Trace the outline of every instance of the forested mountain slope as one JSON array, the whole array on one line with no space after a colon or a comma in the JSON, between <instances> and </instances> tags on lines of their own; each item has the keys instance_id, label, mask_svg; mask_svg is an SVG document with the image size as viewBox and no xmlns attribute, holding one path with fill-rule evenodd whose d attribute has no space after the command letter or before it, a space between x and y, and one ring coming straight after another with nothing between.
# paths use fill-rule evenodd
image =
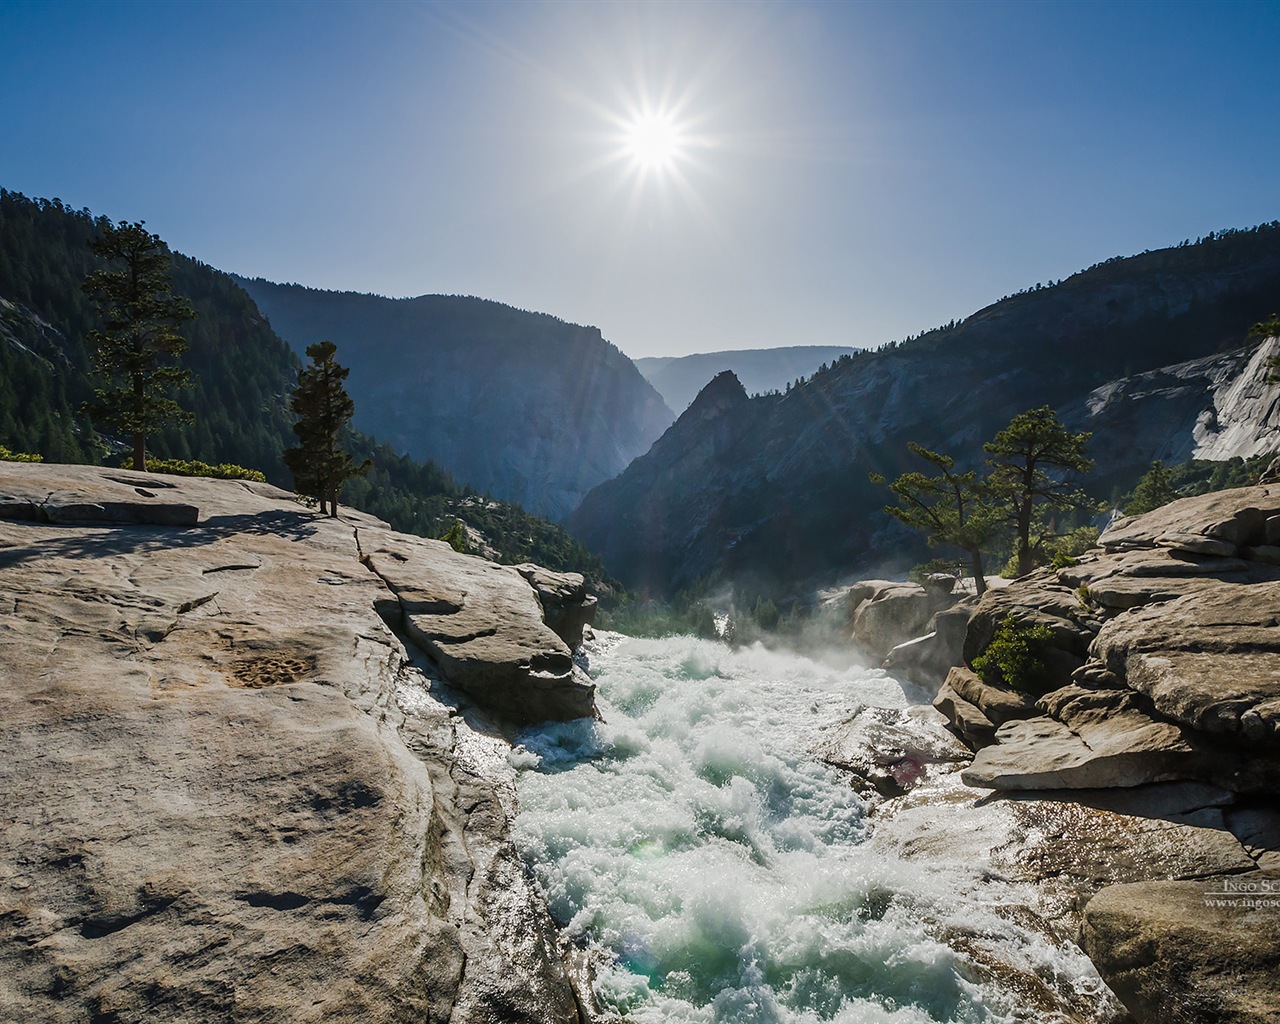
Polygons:
<instances>
[{"instance_id":1,"label":"forested mountain slope","mask_svg":"<svg viewBox=\"0 0 1280 1024\"><path fill-rule=\"evenodd\" d=\"M910 466L908 439L954 454L962 464L981 464L981 444L1020 411L1046 404L1061 408L1113 379L1240 347L1251 324L1269 315L1280 300L1280 223L1098 264L1059 283L1000 300L956 324L880 350L847 356L788 393L749 398L736 382L714 381L645 457L589 495L567 523L627 583L669 592L703 576L754 577L767 584L874 570L886 556L874 539L886 529L885 490L868 482L869 470L892 478ZM1121 437L1098 436L1092 446L1101 479L1144 470Z\"/></svg>"},{"instance_id":2,"label":"forested mountain slope","mask_svg":"<svg viewBox=\"0 0 1280 1024\"><path fill-rule=\"evenodd\" d=\"M55 201L34 200L0 189L0 393L0 442L18 450L39 451L52 461L97 461L91 430L78 411L91 392L86 333L97 325L97 308L80 288L85 275L100 264L87 243L108 222ZM272 330L247 294L228 276L184 255L174 254L172 265L173 292L187 297L199 315L182 329L190 344L183 362L196 379L195 389L182 395L183 404L197 415L192 425L169 428L151 440L150 448L160 456L216 462L228 461L260 469L272 479L283 483L287 477L279 452L294 441L286 398L296 375L297 360Z\"/></svg>"},{"instance_id":3,"label":"forested mountain slope","mask_svg":"<svg viewBox=\"0 0 1280 1024\"><path fill-rule=\"evenodd\" d=\"M339 361L352 369L347 385L356 403L355 426L414 458L431 458L468 484L557 519L569 513L590 488L622 471L632 459L645 452L674 416L626 356L593 329L477 298L431 295L401 299L240 280L279 333L300 352L310 343L326 339L337 343Z\"/></svg>"},{"instance_id":4,"label":"forested mountain slope","mask_svg":"<svg viewBox=\"0 0 1280 1024\"><path fill-rule=\"evenodd\" d=\"M38 453L51 462L120 462L125 445L110 452L78 410L91 393L90 354L85 335L97 325L97 310L80 288L85 275L98 264L87 242L109 222L55 200L37 200L0 189L0 444L17 451ZM195 377L195 388L178 396L195 417L192 424L172 427L149 439L149 451L158 457L234 463L263 471L271 482L288 487L293 483L280 455L296 442L287 400L297 379L298 360L233 277L176 252L172 261L173 292L189 299L199 315L181 328L190 345L183 362ZM581 571L597 584L608 583L601 564L560 528L508 502L494 500L458 485L449 474L429 461L408 458L357 434L349 442L358 459L372 459L371 473L349 484L343 500L385 519L401 531L439 537L461 518L474 548L498 561L535 561L553 569Z\"/></svg>"}]
</instances>

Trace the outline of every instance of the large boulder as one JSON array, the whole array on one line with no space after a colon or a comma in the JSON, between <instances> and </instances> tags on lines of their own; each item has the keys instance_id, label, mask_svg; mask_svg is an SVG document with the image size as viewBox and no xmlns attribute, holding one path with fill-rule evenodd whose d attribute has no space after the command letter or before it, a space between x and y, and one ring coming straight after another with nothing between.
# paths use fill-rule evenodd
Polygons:
<instances>
[{"instance_id":1,"label":"large boulder","mask_svg":"<svg viewBox=\"0 0 1280 1024\"><path fill-rule=\"evenodd\" d=\"M863 581L849 594L853 635L858 644L875 659L883 659L891 649L907 640L923 635L931 618L937 611L954 603L950 595L939 590L929 590L918 584L890 581Z\"/></svg>"},{"instance_id":2,"label":"large boulder","mask_svg":"<svg viewBox=\"0 0 1280 1024\"><path fill-rule=\"evenodd\" d=\"M1032 717L1037 714L1035 697L1030 694L987 683L972 670L962 667L953 667L947 675L946 682L957 695L979 708L988 719L997 726L1010 721Z\"/></svg>"},{"instance_id":3,"label":"large boulder","mask_svg":"<svg viewBox=\"0 0 1280 1024\"><path fill-rule=\"evenodd\" d=\"M572 650L582 645L584 629L593 622L597 604L596 596L587 594L584 577L578 573L557 573L529 562L514 567L535 591L542 605L544 621Z\"/></svg>"},{"instance_id":4,"label":"large boulder","mask_svg":"<svg viewBox=\"0 0 1280 1024\"><path fill-rule=\"evenodd\" d=\"M1216 492L1181 499L1142 515L1118 519L1100 536L1099 545L1109 551L1161 547L1161 538L1189 535L1219 539L1237 547L1266 543L1266 521L1280 514L1280 487L1271 484Z\"/></svg>"},{"instance_id":5,"label":"large boulder","mask_svg":"<svg viewBox=\"0 0 1280 1024\"><path fill-rule=\"evenodd\" d=\"M370 535L364 562L399 600L399 623L408 637L438 664L448 680L495 714L517 724L588 717L595 713L593 682L575 665L568 645L544 621L544 604L519 570L458 553L441 541ZM539 577L533 566L523 570Z\"/></svg>"},{"instance_id":6,"label":"large boulder","mask_svg":"<svg viewBox=\"0 0 1280 1024\"><path fill-rule=\"evenodd\" d=\"M302 509L287 493L263 484L170 478L91 468L0 464L0 490L14 506L151 502L139 488L200 510L196 524L174 529L117 518L80 524L0 519L0 795L0 1019L45 1022L255 1021L308 1020L386 1024L407 1020L514 1021L578 1024L578 1005L545 903L513 848L514 776L492 726L441 701L443 685L374 611L394 598L359 558L373 540L388 559L401 542L431 582L438 551L355 512L333 520ZM477 630L497 633L509 619L495 590L470 590L464 603ZM507 572L512 594L522 586L536 615L538 600L518 574Z\"/></svg>"},{"instance_id":7,"label":"large boulder","mask_svg":"<svg viewBox=\"0 0 1280 1024\"><path fill-rule=\"evenodd\" d=\"M1205 754L1184 738L1178 727L1152 718L1135 709L1122 709L1088 724L1078 723L1073 727L1049 715L1008 722L996 731L994 743L979 750L972 765L961 774L966 783L975 787L1020 790L1081 789L1104 787L1127 787L1162 781L1200 777L1208 771Z\"/></svg>"},{"instance_id":8,"label":"large boulder","mask_svg":"<svg viewBox=\"0 0 1280 1024\"><path fill-rule=\"evenodd\" d=\"M898 644L889 651L882 664L885 669L920 686L937 687L940 680L945 680L949 670L963 664L963 644L974 605L974 600L970 598L937 612L928 624L930 632Z\"/></svg>"},{"instance_id":9,"label":"large boulder","mask_svg":"<svg viewBox=\"0 0 1280 1024\"><path fill-rule=\"evenodd\" d=\"M1247 586L1215 580L1202 580L1194 591L1180 598L1138 608L1105 624L1092 652L1107 668L1123 677L1129 686L1148 696L1158 711L1195 729L1280 746L1280 581L1260 582Z\"/></svg>"},{"instance_id":10,"label":"large boulder","mask_svg":"<svg viewBox=\"0 0 1280 1024\"><path fill-rule=\"evenodd\" d=\"M933 707L945 717L955 731L976 749L994 741L997 726L979 706L958 693L949 677L944 681L933 701Z\"/></svg>"},{"instance_id":11,"label":"large boulder","mask_svg":"<svg viewBox=\"0 0 1280 1024\"><path fill-rule=\"evenodd\" d=\"M1105 980L1140 1024L1273 1024L1280 1021L1280 872L1254 872L1189 881L1147 881L1104 888L1085 908L1081 943Z\"/></svg>"}]
</instances>

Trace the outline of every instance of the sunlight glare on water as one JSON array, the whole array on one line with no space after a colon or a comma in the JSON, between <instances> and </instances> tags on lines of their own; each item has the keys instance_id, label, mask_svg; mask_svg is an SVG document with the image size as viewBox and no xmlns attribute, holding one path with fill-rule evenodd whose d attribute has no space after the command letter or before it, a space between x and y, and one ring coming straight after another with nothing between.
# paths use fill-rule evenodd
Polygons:
<instances>
[{"instance_id":1,"label":"sunlight glare on water","mask_svg":"<svg viewBox=\"0 0 1280 1024\"><path fill-rule=\"evenodd\" d=\"M606 947L613 961L598 974L597 992L605 1006L638 1022L770 1024L1021 1020L1006 998L958 968L956 957L923 923L949 915L993 929L1011 927L974 899L968 908L955 880L868 848L864 806L845 776L809 755L823 725L844 719L860 705L907 706L901 688L880 670L841 666L759 647L740 649L687 637L647 641L603 633L588 649L605 723L583 720L527 730L510 758L520 772L517 841L546 894L552 914L572 936Z\"/></svg>"}]
</instances>

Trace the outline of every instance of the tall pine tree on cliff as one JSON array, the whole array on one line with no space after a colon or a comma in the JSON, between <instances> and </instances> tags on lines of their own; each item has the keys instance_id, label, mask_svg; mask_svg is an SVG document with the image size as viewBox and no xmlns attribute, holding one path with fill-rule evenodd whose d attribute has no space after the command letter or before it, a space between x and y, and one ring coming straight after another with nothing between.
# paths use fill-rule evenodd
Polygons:
<instances>
[{"instance_id":1,"label":"tall pine tree on cliff","mask_svg":"<svg viewBox=\"0 0 1280 1024\"><path fill-rule=\"evenodd\" d=\"M918 471L908 472L887 485L898 500L897 506L885 505L884 511L904 524L925 533L931 546L940 544L955 546L968 555L977 595L982 596L986 589L982 553L997 540L1002 527L1002 509L993 500L989 489L973 471L956 473L954 458L928 450L914 442L908 442L909 450L939 471L935 477ZM885 477L873 472L869 479L876 484L886 484Z\"/></svg>"},{"instance_id":2,"label":"tall pine tree on cliff","mask_svg":"<svg viewBox=\"0 0 1280 1024\"><path fill-rule=\"evenodd\" d=\"M336 346L329 340L307 346L306 354L313 364L300 371L298 384L291 398L291 409L299 418L293 429L299 440L299 446L284 451L284 461L294 475L296 492L318 501L321 513L336 517L340 491L346 481L367 472L370 461L359 465L340 447L340 436L354 413L354 404L342 385L350 371L335 361Z\"/></svg>"},{"instance_id":3,"label":"tall pine tree on cliff","mask_svg":"<svg viewBox=\"0 0 1280 1024\"><path fill-rule=\"evenodd\" d=\"M1095 464L1085 455L1090 433L1072 433L1059 421L1051 408L1046 406L1019 414L984 447L992 470L988 479L990 488L1007 504L1009 520L1015 531L1015 553L1018 576L1029 574L1039 563L1042 543L1049 534L1043 526L1046 513L1089 506L1091 500L1073 484L1073 476L1090 472ZM1038 527L1041 533L1032 538Z\"/></svg>"},{"instance_id":4,"label":"tall pine tree on cliff","mask_svg":"<svg viewBox=\"0 0 1280 1024\"><path fill-rule=\"evenodd\" d=\"M88 242L93 253L107 261L107 266L87 275L82 289L98 304L104 327L87 335L95 350L95 368L102 381L86 409L95 420L132 438L132 468L146 470L146 438L170 422L190 422L192 416L170 395L175 389L191 387L191 374L175 364L188 345L177 328L197 315L185 299L171 294L169 249L159 237L147 231L141 222L108 226L101 235Z\"/></svg>"}]
</instances>

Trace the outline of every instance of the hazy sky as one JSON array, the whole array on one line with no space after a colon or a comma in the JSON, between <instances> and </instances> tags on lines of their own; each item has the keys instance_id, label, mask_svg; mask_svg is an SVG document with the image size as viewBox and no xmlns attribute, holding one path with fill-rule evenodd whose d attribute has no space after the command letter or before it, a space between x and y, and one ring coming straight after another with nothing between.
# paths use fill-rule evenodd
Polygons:
<instances>
[{"instance_id":1,"label":"hazy sky","mask_svg":"<svg viewBox=\"0 0 1280 1024\"><path fill-rule=\"evenodd\" d=\"M475 294L593 325L632 356L795 344L875 345L966 315L1000 296L1108 258L1280 217L1280 3L372 3L0 3L0 186L122 219L143 219L175 248L225 270L282 281L398 296L437 292ZM669 150L643 160L632 138L637 119Z\"/></svg>"}]
</instances>

